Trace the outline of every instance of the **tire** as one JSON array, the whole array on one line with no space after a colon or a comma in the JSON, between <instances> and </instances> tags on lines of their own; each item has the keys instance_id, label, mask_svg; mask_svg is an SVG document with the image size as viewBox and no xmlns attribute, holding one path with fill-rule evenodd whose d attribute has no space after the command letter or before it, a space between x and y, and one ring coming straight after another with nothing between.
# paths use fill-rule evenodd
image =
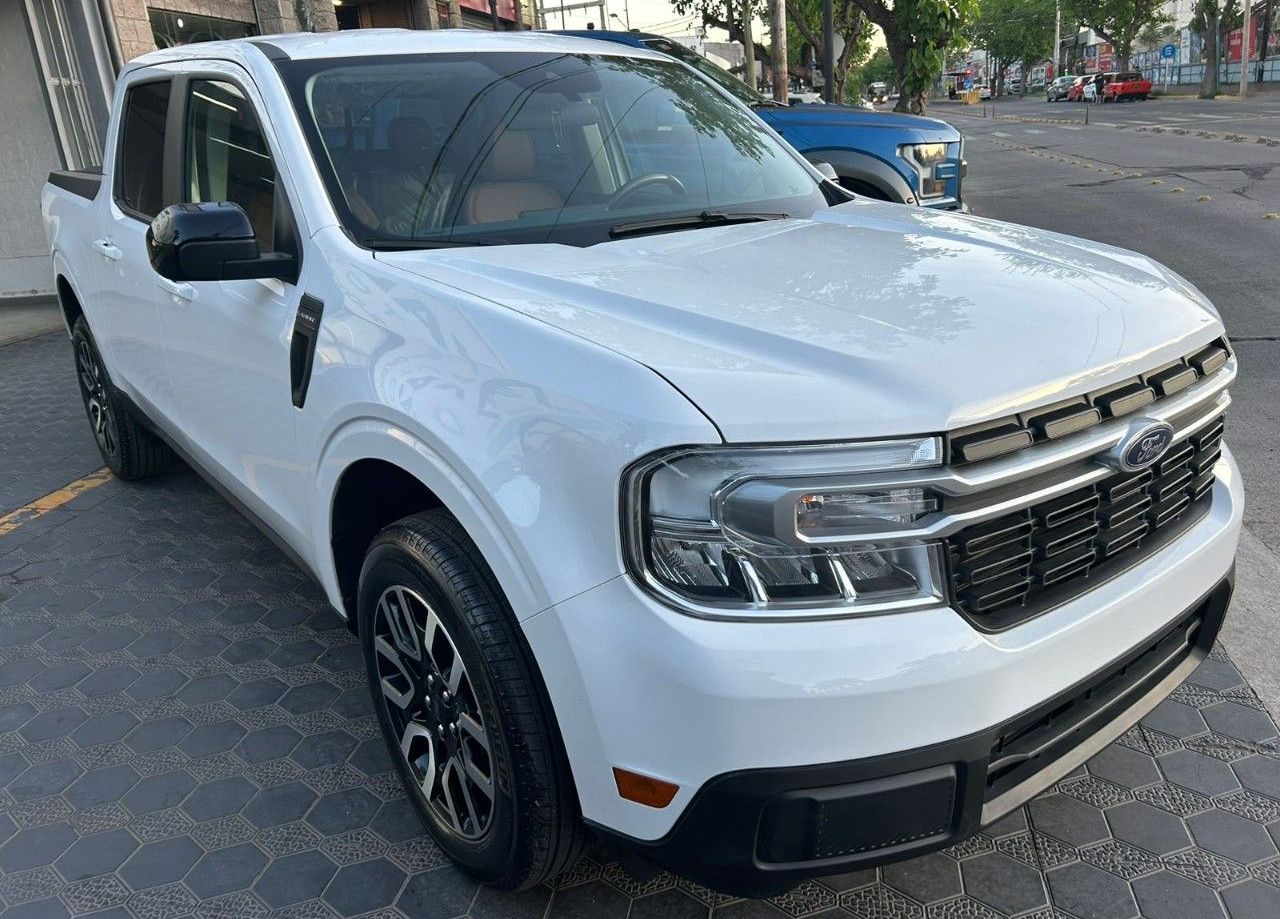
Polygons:
<instances>
[{"instance_id":1,"label":"tire","mask_svg":"<svg viewBox=\"0 0 1280 919\"><path fill-rule=\"evenodd\" d=\"M444 510L434 510L400 520L378 534L365 557L358 590L358 631L381 730L403 785L434 841L464 872L500 890L528 889L574 864L585 839L572 778L549 700L515 618L488 566L459 524Z\"/></svg>"},{"instance_id":2,"label":"tire","mask_svg":"<svg viewBox=\"0 0 1280 919\"><path fill-rule=\"evenodd\" d=\"M86 320L80 315L73 325L72 338L78 385L98 450L104 462L116 477L130 482L159 475L171 465L173 455L166 443L142 425L114 388Z\"/></svg>"}]
</instances>

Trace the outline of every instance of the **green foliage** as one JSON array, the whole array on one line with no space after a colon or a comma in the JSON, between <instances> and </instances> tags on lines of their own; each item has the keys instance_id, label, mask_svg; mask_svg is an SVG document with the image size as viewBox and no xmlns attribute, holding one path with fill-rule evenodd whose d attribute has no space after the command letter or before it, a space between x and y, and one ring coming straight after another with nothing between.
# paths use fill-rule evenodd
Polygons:
<instances>
[{"instance_id":1,"label":"green foliage","mask_svg":"<svg viewBox=\"0 0 1280 919\"><path fill-rule=\"evenodd\" d=\"M1029 63L1052 57L1055 20L1055 0L982 0L978 14L967 25L965 34L974 45L987 51L992 57L1000 74L1014 62Z\"/></svg>"},{"instance_id":2,"label":"green foliage","mask_svg":"<svg viewBox=\"0 0 1280 919\"><path fill-rule=\"evenodd\" d=\"M901 111L923 112L926 95L943 70L946 48L961 36L964 23L977 12L978 0L896 0L890 5L889 0L853 0L864 11L869 19L882 29L888 50L897 71L897 81L901 94L897 108Z\"/></svg>"},{"instance_id":3,"label":"green foliage","mask_svg":"<svg viewBox=\"0 0 1280 919\"><path fill-rule=\"evenodd\" d=\"M896 69L887 49L882 47L876 50L874 54L860 67L850 72L850 86L863 89L870 84L876 82L882 82L890 86L895 86L897 79Z\"/></svg>"},{"instance_id":4,"label":"green foliage","mask_svg":"<svg viewBox=\"0 0 1280 919\"><path fill-rule=\"evenodd\" d=\"M1062 0L1063 21L1078 21L1088 26L1113 45L1118 68L1128 69L1134 41L1139 34L1168 18L1164 11L1164 0Z\"/></svg>"}]
</instances>

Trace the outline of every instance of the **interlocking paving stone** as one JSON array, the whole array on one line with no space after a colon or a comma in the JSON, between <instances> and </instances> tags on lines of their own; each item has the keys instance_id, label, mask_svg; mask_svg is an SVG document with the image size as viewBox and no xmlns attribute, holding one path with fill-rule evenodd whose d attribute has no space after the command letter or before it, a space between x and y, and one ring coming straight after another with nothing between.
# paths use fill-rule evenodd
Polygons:
<instances>
[{"instance_id":1,"label":"interlocking paving stone","mask_svg":"<svg viewBox=\"0 0 1280 919\"><path fill-rule=\"evenodd\" d=\"M851 919L1076 919L1171 915L1199 919L1217 901L1233 919L1280 916L1280 743L1273 723L1225 654L1217 649L1168 702L1045 795L957 847L899 864L824 878L763 902L729 897L666 873L637 880L594 841L571 871L533 890L513 895L482 888L454 868L427 836L402 790L375 724L358 646L310 584L268 542L193 475L179 467L157 482L135 485L112 481L0 539L0 909L5 919L92 915L99 919L319 919L358 914L371 919L502 919L629 916L633 919ZM0 514L101 466L82 418L65 337L49 336L5 348L0 366ZM35 418L49 435L30 433Z\"/></svg>"}]
</instances>

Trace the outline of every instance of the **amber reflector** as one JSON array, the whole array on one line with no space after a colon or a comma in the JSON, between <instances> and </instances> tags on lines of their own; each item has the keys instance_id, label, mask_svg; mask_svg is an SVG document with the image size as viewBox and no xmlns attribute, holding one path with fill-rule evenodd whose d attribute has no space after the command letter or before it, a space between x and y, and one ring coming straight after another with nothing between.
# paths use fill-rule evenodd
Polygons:
<instances>
[{"instance_id":1,"label":"amber reflector","mask_svg":"<svg viewBox=\"0 0 1280 919\"><path fill-rule=\"evenodd\" d=\"M625 770L617 767L612 767L618 791L622 798L655 808L663 808L671 803L680 786L671 783Z\"/></svg>"}]
</instances>

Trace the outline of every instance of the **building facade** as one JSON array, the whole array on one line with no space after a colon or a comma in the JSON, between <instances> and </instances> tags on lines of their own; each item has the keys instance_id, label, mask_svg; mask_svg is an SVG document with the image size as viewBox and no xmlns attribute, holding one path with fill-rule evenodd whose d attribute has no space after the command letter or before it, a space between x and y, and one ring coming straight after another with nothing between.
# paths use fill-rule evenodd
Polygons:
<instances>
[{"instance_id":1,"label":"building facade","mask_svg":"<svg viewBox=\"0 0 1280 919\"><path fill-rule=\"evenodd\" d=\"M157 48L196 42L295 31L326 31L347 28L390 27L425 29L456 27L488 29L533 28L540 20L535 0L0 0L0 75L6 88L0 99L0 213L0 298L42 295L52 292L49 261L39 216L39 191L50 169L91 169L99 165L116 74L128 60Z\"/></svg>"}]
</instances>

